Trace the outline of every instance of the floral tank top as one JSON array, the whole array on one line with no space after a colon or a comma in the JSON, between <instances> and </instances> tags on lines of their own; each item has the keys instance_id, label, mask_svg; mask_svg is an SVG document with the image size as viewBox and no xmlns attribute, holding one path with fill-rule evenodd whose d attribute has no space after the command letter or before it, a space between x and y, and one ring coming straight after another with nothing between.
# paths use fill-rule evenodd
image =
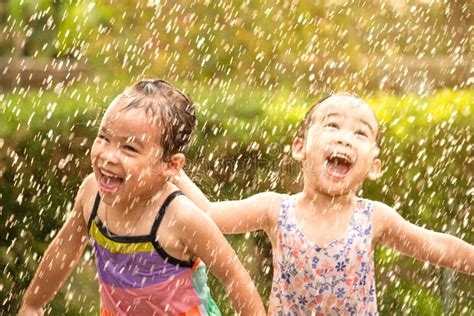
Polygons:
<instances>
[{"instance_id":1,"label":"floral tank top","mask_svg":"<svg viewBox=\"0 0 474 316\"><path fill-rule=\"evenodd\" d=\"M273 261L274 271L269 310L269 315L377 315L377 308L376 303L373 253L371 249L371 216L373 209L372 204L369 200L359 199L349 226L343 236L326 245L318 245L308 238L297 225L295 214L295 196L288 196L283 198L278 222L277 239Z\"/></svg>"}]
</instances>

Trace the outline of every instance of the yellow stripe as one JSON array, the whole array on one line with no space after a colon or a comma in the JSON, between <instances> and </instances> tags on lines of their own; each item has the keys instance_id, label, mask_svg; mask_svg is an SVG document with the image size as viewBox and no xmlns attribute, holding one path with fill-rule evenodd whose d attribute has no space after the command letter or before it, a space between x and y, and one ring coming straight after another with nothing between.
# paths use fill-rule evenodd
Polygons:
<instances>
[{"instance_id":1,"label":"yellow stripe","mask_svg":"<svg viewBox=\"0 0 474 316\"><path fill-rule=\"evenodd\" d=\"M111 252L127 254L139 252L151 252L155 251L155 250L151 242L136 242L128 244L129 243L120 243L109 239L102 234L99 230L94 220L92 223L90 230L90 234L93 239L101 246L105 248Z\"/></svg>"}]
</instances>

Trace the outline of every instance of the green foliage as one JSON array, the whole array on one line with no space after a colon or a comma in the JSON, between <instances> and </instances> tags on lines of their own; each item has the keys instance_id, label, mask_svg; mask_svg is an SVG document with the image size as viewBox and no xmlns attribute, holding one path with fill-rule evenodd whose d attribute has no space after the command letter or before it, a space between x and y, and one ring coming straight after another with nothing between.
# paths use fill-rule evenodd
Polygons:
<instances>
[{"instance_id":1,"label":"green foliage","mask_svg":"<svg viewBox=\"0 0 474 316\"><path fill-rule=\"evenodd\" d=\"M440 1L430 2L413 0L405 1L318 1L310 0L288 1L147 1L120 1L109 4L103 1L67 1L30 0L26 1L10 1L4 12L0 11L0 27L8 32L1 38L0 56L19 56L51 58L61 56L84 62L94 69L100 65L104 76L138 76L151 70L167 78L207 81L237 79L250 85L263 85L269 88L282 85L311 86L313 90L356 89L406 86L401 81L407 81L404 64L399 64L399 57L408 56L416 64L425 59L449 56L457 60L469 53L469 5L467 1ZM463 85L464 76L454 72L448 76L458 78L457 84ZM448 75L440 79L439 85L445 86ZM427 70L419 68L417 72L428 74Z\"/></svg>"},{"instance_id":2,"label":"green foliage","mask_svg":"<svg viewBox=\"0 0 474 316\"><path fill-rule=\"evenodd\" d=\"M0 298L2 314L11 314L17 311L21 297L28 284L45 249L71 209L75 193L81 181L90 171L89 151L102 111L123 86L118 80L111 84L101 83L74 86L47 92L18 90L12 94L0 95L2 123L0 127L0 190L1 194L0 229ZM472 187L472 149L474 93L473 89L460 91L443 90L424 97L409 95L402 97L385 94L376 94L367 98L379 118L383 134L382 157L385 164L383 179L363 185L363 196L384 201L395 206L404 217L419 225L453 234L473 244L471 197L468 192ZM293 162L289 153L289 146L305 112L317 99L299 91L280 89L268 90L245 85L234 85L221 82L210 86L184 83L185 89L199 105L196 137L188 157L188 172L212 199L235 199L266 190L294 193L300 189L299 166ZM410 311L415 314L438 313L443 307L443 297L451 297L451 313L458 314L474 308L472 301L472 283L467 276L455 275L449 280L441 269L436 269L381 248L377 252L378 305L382 315ZM78 268L51 305L55 314L96 314L98 306L93 264L89 259ZM268 300L271 278L271 245L262 232L228 237L244 264L256 281L264 299ZM213 295L225 311L230 314L229 303L220 285L211 277ZM447 280L453 288L448 293L445 286Z\"/></svg>"}]
</instances>

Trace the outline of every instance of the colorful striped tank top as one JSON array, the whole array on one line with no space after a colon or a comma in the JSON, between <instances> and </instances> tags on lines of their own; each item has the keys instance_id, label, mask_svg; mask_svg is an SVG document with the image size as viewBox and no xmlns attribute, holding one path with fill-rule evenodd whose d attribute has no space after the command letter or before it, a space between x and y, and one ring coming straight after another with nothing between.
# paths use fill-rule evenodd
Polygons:
<instances>
[{"instance_id":1,"label":"colorful striped tank top","mask_svg":"<svg viewBox=\"0 0 474 316\"><path fill-rule=\"evenodd\" d=\"M120 236L110 233L97 216L97 212L101 197L97 194L92 213L88 225L89 236L96 256L96 262L100 286L100 315L220 315L220 311L211 297L207 282L206 266L198 259L194 261L183 261L169 256L156 240L156 233L168 206L174 198L183 193L176 191L168 196L161 207L153 224L150 234L142 236Z\"/></svg>"},{"instance_id":2,"label":"colorful striped tank top","mask_svg":"<svg viewBox=\"0 0 474 316\"><path fill-rule=\"evenodd\" d=\"M347 230L340 238L324 246L316 244L306 236L298 226L295 215L296 196L283 197L278 223L277 240L273 261L274 273L270 298L269 315L377 315L374 272L374 260L371 248L371 225L372 203L364 199L358 199L357 206Z\"/></svg>"}]
</instances>

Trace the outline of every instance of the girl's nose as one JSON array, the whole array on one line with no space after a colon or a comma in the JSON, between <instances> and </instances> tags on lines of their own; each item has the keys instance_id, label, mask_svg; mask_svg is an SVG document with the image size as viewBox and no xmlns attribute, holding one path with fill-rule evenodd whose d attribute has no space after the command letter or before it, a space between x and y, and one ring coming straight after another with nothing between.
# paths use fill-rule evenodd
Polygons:
<instances>
[{"instance_id":1,"label":"girl's nose","mask_svg":"<svg viewBox=\"0 0 474 316\"><path fill-rule=\"evenodd\" d=\"M345 146L352 147L352 133L343 131L340 131L337 136L336 142L341 145Z\"/></svg>"},{"instance_id":2,"label":"girl's nose","mask_svg":"<svg viewBox=\"0 0 474 316\"><path fill-rule=\"evenodd\" d=\"M118 161L118 155L117 150L110 148L106 149L104 149L100 156L101 159L103 160L104 164L116 164Z\"/></svg>"}]
</instances>

